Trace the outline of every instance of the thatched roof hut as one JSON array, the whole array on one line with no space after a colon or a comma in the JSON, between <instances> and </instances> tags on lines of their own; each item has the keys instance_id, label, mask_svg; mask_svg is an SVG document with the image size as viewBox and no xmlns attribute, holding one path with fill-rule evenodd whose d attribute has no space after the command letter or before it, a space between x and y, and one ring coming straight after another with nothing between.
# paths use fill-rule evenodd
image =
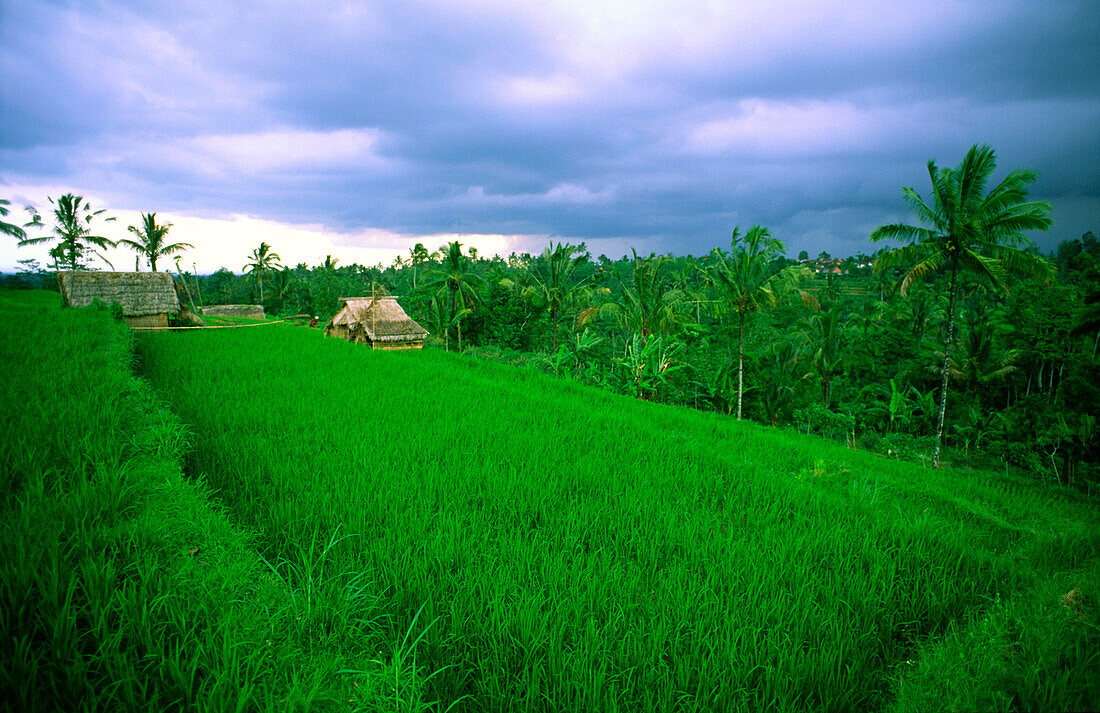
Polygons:
<instances>
[{"instance_id":1,"label":"thatched roof hut","mask_svg":"<svg viewBox=\"0 0 1100 713\"><path fill-rule=\"evenodd\" d=\"M179 315L181 308L173 278L169 274L161 272L118 272L62 271L57 274L64 303L73 307L83 307L91 304L97 299L106 304L118 303L121 307L124 320L132 327L168 327L168 318Z\"/></svg>"},{"instance_id":2,"label":"thatched roof hut","mask_svg":"<svg viewBox=\"0 0 1100 713\"><path fill-rule=\"evenodd\" d=\"M326 326L324 332L326 336L333 335L355 343L370 344L372 348L390 350L421 349L428 332L405 313L394 296L376 296L375 297L341 298L341 308Z\"/></svg>"}]
</instances>

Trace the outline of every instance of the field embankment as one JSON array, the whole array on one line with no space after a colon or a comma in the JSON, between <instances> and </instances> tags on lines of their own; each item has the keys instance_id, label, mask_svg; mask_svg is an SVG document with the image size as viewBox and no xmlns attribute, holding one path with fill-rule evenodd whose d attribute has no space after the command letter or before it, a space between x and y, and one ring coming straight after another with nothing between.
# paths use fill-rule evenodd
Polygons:
<instances>
[{"instance_id":1,"label":"field embankment","mask_svg":"<svg viewBox=\"0 0 1100 713\"><path fill-rule=\"evenodd\" d=\"M187 472L203 475L294 597L293 637L348 652L370 650L378 666L399 665L427 680L433 696L468 710L788 710L1069 709L1098 707L1097 508L1075 496L1001 478L932 471L724 417L643 403L520 370L431 351L395 354L367 350L291 327L141 335L142 371L194 432ZM355 627L363 603L370 602L370 626Z\"/></svg>"},{"instance_id":2,"label":"field embankment","mask_svg":"<svg viewBox=\"0 0 1100 713\"><path fill-rule=\"evenodd\" d=\"M0 549L0 711L216 711L364 709L413 709L423 688L408 666L374 664L374 653L302 636L295 626L301 605L299 591L278 580L200 478L187 479L180 468L190 434L144 381L132 375L132 334L104 309L60 310L57 293L0 293L0 363L4 385L0 392ZM345 607L344 635L363 634L382 613L363 605ZM339 672L348 669L370 670L354 677Z\"/></svg>"}]
</instances>

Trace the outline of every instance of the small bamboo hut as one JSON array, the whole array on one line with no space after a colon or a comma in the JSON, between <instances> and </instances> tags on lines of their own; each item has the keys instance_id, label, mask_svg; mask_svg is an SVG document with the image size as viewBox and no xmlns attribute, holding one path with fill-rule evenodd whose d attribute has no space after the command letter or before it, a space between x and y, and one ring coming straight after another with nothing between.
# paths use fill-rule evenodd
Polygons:
<instances>
[{"instance_id":1,"label":"small bamboo hut","mask_svg":"<svg viewBox=\"0 0 1100 713\"><path fill-rule=\"evenodd\" d=\"M378 295L374 297L340 298L341 308L325 327L324 332L325 336L336 336L351 342L370 345L373 349L392 350L421 349L428 332L408 316L394 297Z\"/></svg>"},{"instance_id":2,"label":"small bamboo hut","mask_svg":"<svg viewBox=\"0 0 1100 713\"><path fill-rule=\"evenodd\" d=\"M162 272L119 272L64 271L57 273L64 304L73 307L82 307L90 305L97 299L105 304L116 303L120 305L125 322L132 327L167 327L169 318L181 315L181 305L172 276Z\"/></svg>"}]
</instances>

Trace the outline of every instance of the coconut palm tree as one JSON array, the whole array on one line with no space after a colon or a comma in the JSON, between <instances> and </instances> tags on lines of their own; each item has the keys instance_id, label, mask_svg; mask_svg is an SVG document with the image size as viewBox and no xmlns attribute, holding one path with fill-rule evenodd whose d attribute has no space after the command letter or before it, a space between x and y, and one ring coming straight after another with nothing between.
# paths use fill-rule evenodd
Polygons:
<instances>
[{"instance_id":1,"label":"coconut palm tree","mask_svg":"<svg viewBox=\"0 0 1100 713\"><path fill-rule=\"evenodd\" d=\"M469 260L463 253L459 242L455 241L447 245L442 268L428 270L427 274L435 278L427 287L441 306L445 298L449 306L444 334L445 340L445 348L449 350L449 332L452 325L457 328L458 352L462 351L461 323L463 318L469 314L478 300L477 288L482 284L481 278L467 270Z\"/></svg>"},{"instance_id":2,"label":"coconut palm tree","mask_svg":"<svg viewBox=\"0 0 1100 713\"><path fill-rule=\"evenodd\" d=\"M903 201L923 225L893 224L881 226L871 233L871 241L890 239L909 243L885 253L875 260L874 271L879 272L901 265L906 270L898 287L904 297L911 285L944 271L948 278L948 300L939 410L932 466L937 468L941 449L955 317L955 305L961 272L971 271L1006 293L1005 275L1008 270L1049 280L1054 273L1049 262L1020 248L1033 245L1022 233L1027 230L1047 230L1051 224L1049 203L1041 201L1026 202L1027 186L1036 181L1036 173L1027 169L1015 169L986 194L986 187L996 166L995 152L987 145L973 145L957 168L940 168L931 159L927 165L932 187L932 206L911 187L902 187Z\"/></svg>"},{"instance_id":3,"label":"coconut palm tree","mask_svg":"<svg viewBox=\"0 0 1100 713\"><path fill-rule=\"evenodd\" d=\"M137 240L123 239L118 241L118 245L124 245L133 249L139 256L144 256L148 261L151 271L157 272L156 263L160 257L172 255L193 247L193 245L183 242L164 245L166 236L172 224L157 225L155 213L147 214L141 213L142 221L141 226L128 226L128 230L137 236Z\"/></svg>"},{"instance_id":4,"label":"coconut palm tree","mask_svg":"<svg viewBox=\"0 0 1100 713\"><path fill-rule=\"evenodd\" d=\"M84 253L90 252L113 268L112 264L100 253L91 247L97 247L102 250L117 245L114 241L104 237L91 234L91 221L103 213L104 209L93 211L89 203L83 197L72 194L64 194L56 202L51 198L47 199L54 205L53 215L55 223L51 234L41 237L20 239L19 246L38 244L54 240L59 240L57 253L51 251L51 255L63 262L73 271L82 265ZM45 227L40 215L31 207L27 207L33 219L23 227ZM108 217L104 221L114 221L115 217Z\"/></svg>"},{"instance_id":5,"label":"coconut palm tree","mask_svg":"<svg viewBox=\"0 0 1100 713\"><path fill-rule=\"evenodd\" d=\"M819 377L822 388L822 403L826 409L830 408L832 398L832 384L835 379L843 374L846 368L847 353L843 340L843 331L841 323L841 309L839 305L833 305L815 312L803 323L803 333L811 350L810 364Z\"/></svg>"},{"instance_id":6,"label":"coconut palm tree","mask_svg":"<svg viewBox=\"0 0 1100 713\"><path fill-rule=\"evenodd\" d=\"M413 289L416 290L417 280L417 267L430 259L430 253L422 243L417 243L410 251L410 258L409 262L413 270Z\"/></svg>"},{"instance_id":7,"label":"coconut palm tree","mask_svg":"<svg viewBox=\"0 0 1100 713\"><path fill-rule=\"evenodd\" d=\"M996 336L999 324L1005 327L1005 313L1001 310L994 310L988 314L983 303L979 302L968 314L967 325L961 331L958 346L948 361L950 376L955 382L975 391L979 408L982 404L982 390L1016 371L1015 363L1021 355L1021 351L1013 349L1002 351L998 349Z\"/></svg>"},{"instance_id":8,"label":"coconut palm tree","mask_svg":"<svg viewBox=\"0 0 1100 713\"><path fill-rule=\"evenodd\" d=\"M668 260L667 256L650 255L642 258L632 249L634 264L631 283L622 285L622 296L618 302L608 302L599 307L598 314L613 316L624 330L634 333L643 340L652 335L661 335L673 332L689 318L681 311L687 300L682 292L672 287L671 281L662 270ZM582 316L582 321L586 322L596 315L597 310L589 309Z\"/></svg>"},{"instance_id":9,"label":"coconut palm tree","mask_svg":"<svg viewBox=\"0 0 1100 713\"><path fill-rule=\"evenodd\" d=\"M716 247L712 253L712 260L706 272L707 280L716 293L716 303L720 313L736 315L738 328L738 382L737 419L741 421L744 386L744 344L747 326L747 317L751 314L777 305L782 297L797 289L800 282L811 274L807 267L794 264L775 271L774 262L785 254L785 246L781 241L772 237L766 228L756 224L742 237L739 228L733 229L730 254Z\"/></svg>"},{"instance_id":10,"label":"coconut palm tree","mask_svg":"<svg viewBox=\"0 0 1100 713\"><path fill-rule=\"evenodd\" d=\"M9 235L21 240L26 238L26 233L20 226L0 220L0 234ZM0 199L0 217L6 217L9 213L9 209L10 201L6 199Z\"/></svg>"},{"instance_id":11,"label":"coconut palm tree","mask_svg":"<svg viewBox=\"0 0 1100 713\"><path fill-rule=\"evenodd\" d=\"M281 267L280 263L281 257L276 253L272 252L270 245L262 241L259 247L254 249L250 257L251 261L244 266L244 272L253 274L258 285L260 301L262 303L264 298L263 289L263 280L265 275Z\"/></svg>"},{"instance_id":12,"label":"coconut palm tree","mask_svg":"<svg viewBox=\"0 0 1100 713\"><path fill-rule=\"evenodd\" d=\"M802 356L793 339L788 338L768 345L764 355L763 371L769 375L761 391L761 400L766 417L772 426L777 426L782 415L790 410L795 393L795 386L802 377Z\"/></svg>"},{"instance_id":13,"label":"coconut palm tree","mask_svg":"<svg viewBox=\"0 0 1100 713\"><path fill-rule=\"evenodd\" d=\"M559 323L562 312L579 306L588 294L584 279L577 279L576 272L588 259L588 254L583 248L566 243L550 244L542 253L535 270L528 270L530 282L521 293L536 309L545 309L550 315L552 327L552 353L558 353ZM506 278L500 282L505 287L512 287L512 281Z\"/></svg>"}]
</instances>

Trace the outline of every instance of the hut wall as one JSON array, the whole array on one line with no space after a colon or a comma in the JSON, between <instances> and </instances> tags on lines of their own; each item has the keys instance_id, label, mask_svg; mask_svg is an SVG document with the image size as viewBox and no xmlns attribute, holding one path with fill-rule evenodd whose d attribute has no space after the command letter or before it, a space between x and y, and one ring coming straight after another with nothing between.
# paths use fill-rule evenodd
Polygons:
<instances>
[{"instance_id":1,"label":"hut wall","mask_svg":"<svg viewBox=\"0 0 1100 713\"><path fill-rule=\"evenodd\" d=\"M160 314L137 316L128 316L124 317L126 324L131 327L154 328L168 328L168 314Z\"/></svg>"},{"instance_id":2,"label":"hut wall","mask_svg":"<svg viewBox=\"0 0 1100 713\"><path fill-rule=\"evenodd\" d=\"M398 341L379 341L371 344L372 348L379 350L388 351L418 350L423 348L423 340Z\"/></svg>"},{"instance_id":3,"label":"hut wall","mask_svg":"<svg viewBox=\"0 0 1100 713\"><path fill-rule=\"evenodd\" d=\"M254 319L265 319L265 314L262 306L258 305L213 305L202 308L202 315L209 316L232 317Z\"/></svg>"}]
</instances>

